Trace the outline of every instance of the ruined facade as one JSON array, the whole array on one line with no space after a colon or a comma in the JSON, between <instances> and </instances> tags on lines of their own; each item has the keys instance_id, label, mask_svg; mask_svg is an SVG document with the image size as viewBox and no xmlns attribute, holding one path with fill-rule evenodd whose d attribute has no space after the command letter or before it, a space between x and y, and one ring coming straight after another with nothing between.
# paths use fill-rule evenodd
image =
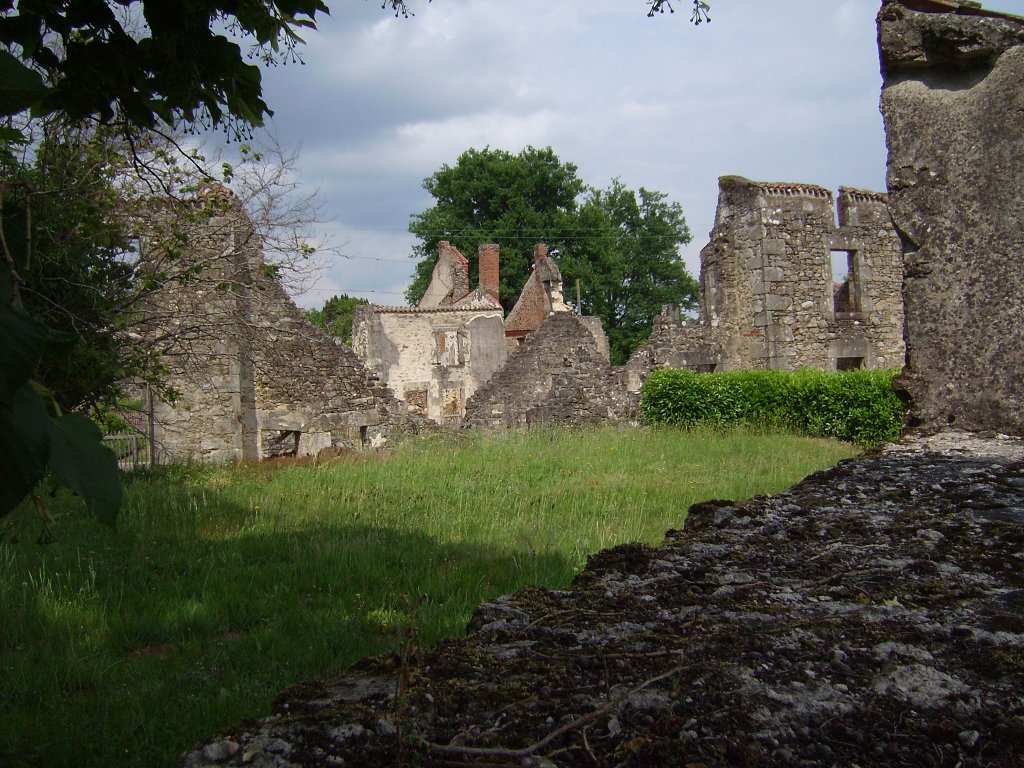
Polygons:
<instances>
[{"instance_id":1,"label":"ruined facade","mask_svg":"<svg viewBox=\"0 0 1024 768\"><path fill-rule=\"evenodd\" d=\"M417 308L364 305L356 308L353 319L353 349L360 359L384 381L409 412L442 423L458 423L463 418L467 401L479 387L504 365L507 357L502 307L498 301L499 252L497 245L483 245L479 250L481 285L470 292L468 260L448 241L442 241L430 284Z\"/></svg>"},{"instance_id":2,"label":"ruined facade","mask_svg":"<svg viewBox=\"0 0 1024 768\"><path fill-rule=\"evenodd\" d=\"M882 109L889 145L888 180L892 218L902 237L905 254L906 368L895 384L909 403L911 424L928 431L949 427L1024 435L1024 181L1024 18L984 11L970 3L918 0L904 3L886 2L878 17L883 76Z\"/></svg>"},{"instance_id":3,"label":"ruined facade","mask_svg":"<svg viewBox=\"0 0 1024 768\"><path fill-rule=\"evenodd\" d=\"M680 367L703 371L768 368L790 370L802 367L825 369L899 367L903 360L902 255L899 239L890 223L884 194L840 188L837 220L833 193L815 185L755 182L736 176L722 177L715 224L709 244L701 251L700 307L698 320L684 322L671 310L657 320L649 343L638 350L628 364L630 389L637 388L649 369L660 367ZM845 275L836 284L835 273Z\"/></svg>"},{"instance_id":4,"label":"ruined facade","mask_svg":"<svg viewBox=\"0 0 1024 768\"><path fill-rule=\"evenodd\" d=\"M187 257L198 266L195 282L170 281L148 299L145 333L161 347L168 370L166 381L180 395L174 402L153 402L154 441L158 461L218 461L259 459L280 455L315 455L327 448L359 446L384 434L396 405L390 394L345 345L311 325L264 263L259 241L246 214L224 188L213 191L229 203L217 214L190 228Z\"/></svg>"},{"instance_id":5,"label":"ruined facade","mask_svg":"<svg viewBox=\"0 0 1024 768\"><path fill-rule=\"evenodd\" d=\"M505 334L514 349L528 336L552 313L570 311L563 298L563 287L561 273L556 263L550 258L547 244L537 244L534 249L532 270L516 303L505 320Z\"/></svg>"},{"instance_id":6,"label":"ruined facade","mask_svg":"<svg viewBox=\"0 0 1024 768\"><path fill-rule=\"evenodd\" d=\"M510 356L508 363L477 392L467 405L466 422L474 426L493 427L517 427L543 423L582 425L621 419L635 406L627 395L621 374L612 368L609 361L608 343L598 318L580 317L567 309L550 313Z\"/></svg>"}]
</instances>

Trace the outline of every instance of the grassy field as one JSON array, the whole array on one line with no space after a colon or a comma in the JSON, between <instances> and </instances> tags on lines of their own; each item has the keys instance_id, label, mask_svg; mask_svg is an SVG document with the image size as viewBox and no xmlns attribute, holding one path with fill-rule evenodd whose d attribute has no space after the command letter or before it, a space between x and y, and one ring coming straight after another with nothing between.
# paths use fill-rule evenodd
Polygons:
<instances>
[{"instance_id":1,"label":"grassy field","mask_svg":"<svg viewBox=\"0 0 1024 768\"><path fill-rule=\"evenodd\" d=\"M594 551L626 541L658 542L666 529L682 526L688 504L707 498L743 498L776 491L855 452L851 445L781 434L604 428L599 430L447 435L408 439L383 453L353 455L321 463L169 468L127 480L126 503L116 533L85 520L76 500L59 496L50 506L57 519L41 544L42 523L25 512L0 527L0 762L1 766L170 766L177 754L197 740L241 719L266 714L276 693L300 679L337 672L363 656L393 650L412 623L425 643L460 634L478 602L532 584L563 588Z\"/></svg>"}]
</instances>

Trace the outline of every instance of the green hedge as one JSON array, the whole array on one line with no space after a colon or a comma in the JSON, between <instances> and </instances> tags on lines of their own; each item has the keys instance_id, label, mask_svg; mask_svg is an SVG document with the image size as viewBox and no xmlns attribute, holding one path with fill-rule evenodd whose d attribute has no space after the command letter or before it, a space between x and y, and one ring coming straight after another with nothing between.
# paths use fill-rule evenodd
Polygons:
<instances>
[{"instance_id":1,"label":"green hedge","mask_svg":"<svg viewBox=\"0 0 1024 768\"><path fill-rule=\"evenodd\" d=\"M727 425L742 422L772 426L787 426L814 436L830 437L866 445L897 439L903 422L903 406L891 387L896 370L860 370L831 372L802 369L795 372L773 371L738 371L719 373L696 373L692 371L663 369L652 372L644 384L640 408L648 423L686 426L698 424Z\"/></svg>"}]
</instances>

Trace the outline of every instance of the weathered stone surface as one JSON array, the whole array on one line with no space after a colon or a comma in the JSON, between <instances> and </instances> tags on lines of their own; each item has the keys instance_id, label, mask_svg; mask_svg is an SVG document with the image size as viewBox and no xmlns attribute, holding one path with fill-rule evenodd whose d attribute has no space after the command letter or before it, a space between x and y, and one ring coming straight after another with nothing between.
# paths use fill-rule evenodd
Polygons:
<instances>
[{"instance_id":1,"label":"weathered stone surface","mask_svg":"<svg viewBox=\"0 0 1024 768\"><path fill-rule=\"evenodd\" d=\"M309 323L265 265L258 234L239 203L221 186L214 191L229 203L220 215L187 226L189 261L200 267L196 281L171 281L150 297L144 310L147 316L146 333L152 338L170 340L162 345L167 372L166 382L180 394L178 401L153 403L154 439L158 461L229 461L295 454L300 449L300 434L317 433L317 439L301 441L307 450L357 446L386 431L396 405L390 393L347 346ZM158 263L163 255L154 246L145 264Z\"/></svg>"},{"instance_id":2,"label":"weathered stone surface","mask_svg":"<svg viewBox=\"0 0 1024 768\"><path fill-rule=\"evenodd\" d=\"M499 274L499 247L492 244L480 246L481 282L477 290L469 291L468 261L459 250L446 241L441 241L431 282L417 307L357 306L353 316L353 349L369 368L378 374L411 415L446 424L458 423L464 417L466 400L505 363L507 356L503 310L497 298Z\"/></svg>"},{"instance_id":3,"label":"weathered stone surface","mask_svg":"<svg viewBox=\"0 0 1024 768\"><path fill-rule=\"evenodd\" d=\"M594 323L592 318L580 318L569 312L555 312L547 317L513 353L506 364L466 404L466 423L474 426L515 427L538 423L552 423L578 425L598 423L624 418L635 409L635 404L627 395L622 375L611 367L608 358L608 345L598 322Z\"/></svg>"},{"instance_id":4,"label":"weathered stone surface","mask_svg":"<svg viewBox=\"0 0 1024 768\"><path fill-rule=\"evenodd\" d=\"M906 370L896 383L910 402L912 424L926 431L951 426L1024 435L1024 173L1024 19L1005 16L985 17L983 11L968 9L972 15L919 12L891 0L883 6L878 19L884 86L881 101L889 148L888 170L889 206L905 250ZM917 3L920 7L942 9L938 3Z\"/></svg>"},{"instance_id":5,"label":"weathered stone surface","mask_svg":"<svg viewBox=\"0 0 1024 768\"><path fill-rule=\"evenodd\" d=\"M298 766L344 765L387 766L399 761L426 766L477 763L582 766L654 765L905 766L1013 766L1024 762L1024 618L1024 555L1024 442L945 433L928 441L896 446L886 453L847 461L775 496L743 502L717 501L692 506L683 532L670 532L661 547L625 545L596 554L567 591L530 590L479 607L467 637L415 654L404 667L391 657L365 662L340 679L303 684L283 694L270 718L234 728L225 736L241 746L237 753L211 762L201 744L181 760L180 766L245 765L247 759L274 757L261 745L272 739L290 744L289 763ZM399 675L408 682L400 708L393 696ZM399 745L394 728L400 718L404 741Z\"/></svg>"}]
</instances>

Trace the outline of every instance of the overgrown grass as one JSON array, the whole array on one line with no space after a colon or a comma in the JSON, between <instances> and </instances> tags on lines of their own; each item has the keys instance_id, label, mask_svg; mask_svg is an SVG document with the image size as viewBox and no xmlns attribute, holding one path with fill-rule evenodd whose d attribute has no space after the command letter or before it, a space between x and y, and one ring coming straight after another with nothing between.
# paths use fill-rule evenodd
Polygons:
<instances>
[{"instance_id":1,"label":"overgrown grass","mask_svg":"<svg viewBox=\"0 0 1024 768\"><path fill-rule=\"evenodd\" d=\"M197 740L244 718L266 714L275 693L298 680L339 671L362 656L394 650L405 627L414 621L423 643L461 634L473 608L483 600L533 584L563 588L593 551L627 541L658 542L667 528L681 527L688 504L707 498L742 498L775 491L854 452L853 447L835 442L743 430L727 432L605 428L600 430L447 435L410 439L385 454L356 455L326 463L172 468L128 481L125 507L116 534L85 519L73 498L60 497L53 502L52 544L37 544L41 524L28 513L7 524L0 547L0 766L161 766Z\"/></svg>"}]
</instances>

